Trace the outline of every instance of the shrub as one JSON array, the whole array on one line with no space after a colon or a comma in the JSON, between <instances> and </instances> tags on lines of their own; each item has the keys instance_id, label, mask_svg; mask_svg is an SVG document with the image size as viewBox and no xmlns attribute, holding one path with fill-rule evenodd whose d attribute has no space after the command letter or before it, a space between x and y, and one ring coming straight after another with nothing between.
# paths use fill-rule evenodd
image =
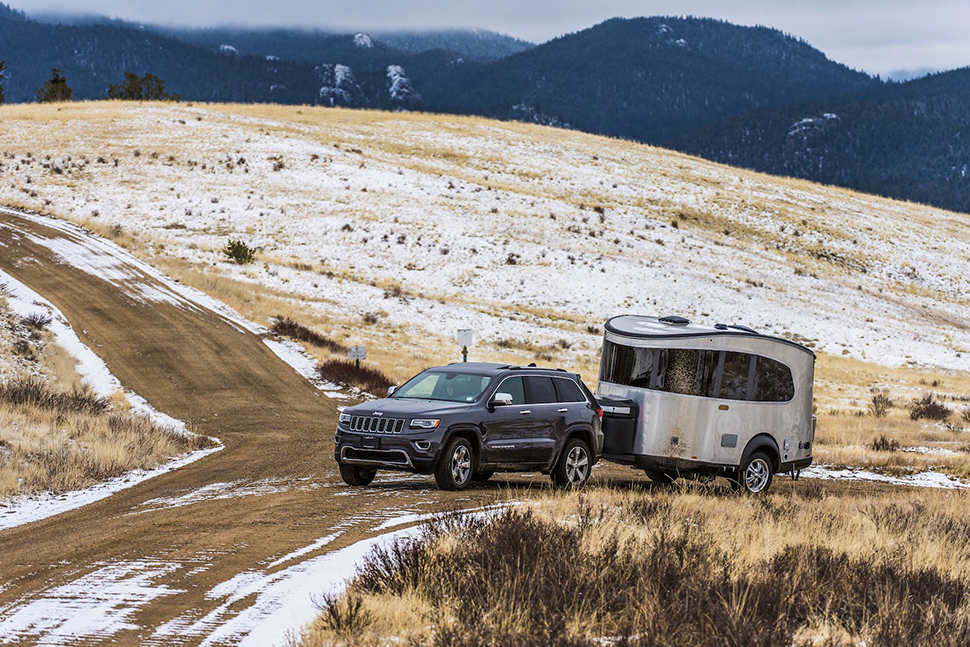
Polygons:
<instances>
[{"instance_id":1,"label":"shrub","mask_svg":"<svg viewBox=\"0 0 970 647\"><path fill-rule=\"evenodd\" d=\"M869 445L872 450L894 452L899 450L900 446L899 442L894 439L888 438L882 434L878 439L875 440Z\"/></svg>"},{"instance_id":2,"label":"shrub","mask_svg":"<svg viewBox=\"0 0 970 647\"><path fill-rule=\"evenodd\" d=\"M77 390L67 393L57 392L47 387L45 383L37 378L31 377L0 383L0 401L15 405L29 405L63 414L68 413L86 413L95 414L102 413L108 409L110 403L105 399Z\"/></svg>"},{"instance_id":3,"label":"shrub","mask_svg":"<svg viewBox=\"0 0 970 647\"><path fill-rule=\"evenodd\" d=\"M873 416L878 418L885 417L894 405L894 401L887 395L883 393L876 393L872 398L869 407L869 411Z\"/></svg>"},{"instance_id":4,"label":"shrub","mask_svg":"<svg viewBox=\"0 0 970 647\"><path fill-rule=\"evenodd\" d=\"M32 313L25 316L21 319L21 324L29 328L36 330L41 330L52 324L52 317L46 313L41 313Z\"/></svg>"},{"instance_id":5,"label":"shrub","mask_svg":"<svg viewBox=\"0 0 970 647\"><path fill-rule=\"evenodd\" d=\"M347 348L343 345L315 332L307 327L300 324L289 318L280 316L274 318L272 330L279 335L300 341L338 353L346 352Z\"/></svg>"},{"instance_id":6,"label":"shrub","mask_svg":"<svg viewBox=\"0 0 970 647\"><path fill-rule=\"evenodd\" d=\"M832 624L852 634L868 636L872 645L916 645L957 644L970 638L970 625L964 620L969 588L958 575L873 554L856 558L834 547L791 544L751 564L738 564L705 520L681 526L670 521L669 507L649 499L636 509L603 511L580 503L570 524L542 520L529 510L507 510L490 519L449 517L433 522L420 539L399 541L388 548L371 551L359 568L351 590L375 595L414 596L425 601L444 618L458 614L460 623L443 622L435 645L591 646L605 643L570 630L568 623L575 619L609 633L612 644L635 646L803 645L797 634L812 618ZM622 532L604 522L619 513L632 524L652 527L641 546L625 543ZM786 516L785 504L766 499L760 502L765 514L776 519Z\"/></svg>"},{"instance_id":7,"label":"shrub","mask_svg":"<svg viewBox=\"0 0 970 647\"><path fill-rule=\"evenodd\" d=\"M961 414L962 420L966 423L970 423L970 407L966 407L962 409Z\"/></svg>"},{"instance_id":8,"label":"shrub","mask_svg":"<svg viewBox=\"0 0 970 647\"><path fill-rule=\"evenodd\" d=\"M224 255L230 260L240 265L246 264L252 262L255 256L255 250L242 241L230 239L222 250Z\"/></svg>"},{"instance_id":9,"label":"shrub","mask_svg":"<svg viewBox=\"0 0 970 647\"><path fill-rule=\"evenodd\" d=\"M935 398L933 393L928 393L921 398L914 400L910 409L910 419L915 420L926 419L940 421L946 420L953 411Z\"/></svg>"},{"instance_id":10,"label":"shrub","mask_svg":"<svg viewBox=\"0 0 970 647\"><path fill-rule=\"evenodd\" d=\"M357 366L356 362L347 360L330 360L317 366L317 372L320 378L326 380L337 383L356 387L365 392L375 395L383 395L394 382L380 371L376 369L364 366Z\"/></svg>"}]
</instances>

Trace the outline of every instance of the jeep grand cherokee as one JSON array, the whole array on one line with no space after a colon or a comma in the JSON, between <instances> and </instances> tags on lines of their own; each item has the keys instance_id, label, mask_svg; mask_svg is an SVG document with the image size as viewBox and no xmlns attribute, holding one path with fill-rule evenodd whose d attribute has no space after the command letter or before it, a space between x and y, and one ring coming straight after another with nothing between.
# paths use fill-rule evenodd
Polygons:
<instances>
[{"instance_id":1,"label":"jeep grand cherokee","mask_svg":"<svg viewBox=\"0 0 970 647\"><path fill-rule=\"evenodd\" d=\"M397 389L391 389L387 398L347 408L340 414L335 439L335 456L345 483L356 486L369 485L378 469L402 470L434 475L439 488L447 490L462 490L472 481L484 481L497 471L539 471L550 474L556 487L583 486L602 450L601 412L593 395L577 375L562 370L479 363L463 363L426 369Z\"/></svg>"}]
</instances>

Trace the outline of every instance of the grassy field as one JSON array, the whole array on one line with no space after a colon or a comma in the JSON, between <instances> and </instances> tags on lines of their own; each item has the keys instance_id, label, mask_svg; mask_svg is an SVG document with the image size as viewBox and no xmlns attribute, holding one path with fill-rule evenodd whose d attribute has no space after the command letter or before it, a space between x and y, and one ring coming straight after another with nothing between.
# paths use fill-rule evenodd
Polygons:
<instances>
[{"instance_id":1,"label":"grassy field","mask_svg":"<svg viewBox=\"0 0 970 647\"><path fill-rule=\"evenodd\" d=\"M738 497L719 487L643 488L627 485L600 488L510 508L490 517L446 517L430 525L420 537L368 555L344 596L321 599L321 615L298 643L304 647L339 645L541 646L646 645L652 646L855 645L873 647L963 645L970 639L970 527L965 516L968 494L921 490L851 492L803 481L783 486L767 497Z\"/></svg>"}]
</instances>

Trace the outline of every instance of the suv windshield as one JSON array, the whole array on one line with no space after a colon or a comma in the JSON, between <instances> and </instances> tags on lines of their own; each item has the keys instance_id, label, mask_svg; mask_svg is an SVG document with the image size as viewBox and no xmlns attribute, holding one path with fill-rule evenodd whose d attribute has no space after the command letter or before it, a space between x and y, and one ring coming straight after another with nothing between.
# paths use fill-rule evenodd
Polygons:
<instances>
[{"instance_id":1,"label":"suv windshield","mask_svg":"<svg viewBox=\"0 0 970 647\"><path fill-rule=\"evenodd\" d=\"M474 402L478 400L490 382L492 378L488 376L470 373L435 371L426 371L414 377L393 393L390 397L395 398L412 398L461 402Z\"/></svg>"}]
</instances>

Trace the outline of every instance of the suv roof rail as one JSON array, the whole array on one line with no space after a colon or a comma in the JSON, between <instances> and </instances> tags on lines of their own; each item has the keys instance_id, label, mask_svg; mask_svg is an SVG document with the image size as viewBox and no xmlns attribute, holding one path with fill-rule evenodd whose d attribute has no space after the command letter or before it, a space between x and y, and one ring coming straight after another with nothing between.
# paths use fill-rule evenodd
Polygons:
<instances>
[{"instance_id":1,"label":"suv roof rail","mask_svg":"<svg viewBox=\"0 0 970 647\"><path fill-rule=\"evenodd\" d=\"M547 371L568 372L562 368L538 367L534 363L527 366L511 366L505 367L511 370L534 370Z\"/></svg>"}]
</instances>

